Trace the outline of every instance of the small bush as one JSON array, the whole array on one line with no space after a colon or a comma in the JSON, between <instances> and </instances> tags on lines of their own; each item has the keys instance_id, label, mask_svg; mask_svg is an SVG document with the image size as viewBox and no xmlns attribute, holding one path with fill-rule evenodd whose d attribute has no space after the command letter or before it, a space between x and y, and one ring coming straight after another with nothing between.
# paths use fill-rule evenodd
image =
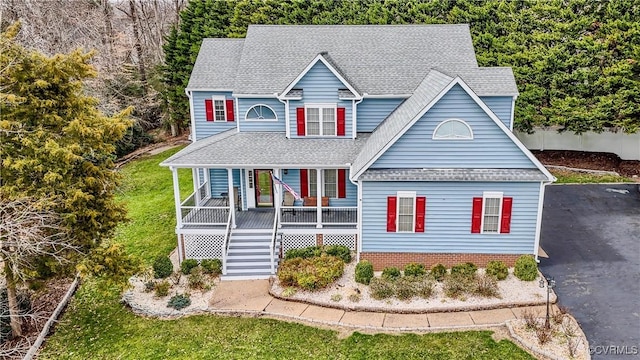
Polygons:
<instances>
[{"instance_id":1,"label":"small bush","mask_svg":"<svg viewBox=\"0 0 640 360\"><path fill-rule=\"evenodd\" d=\"M433 295L434 291L434 283L431 279L424 275L422 276L418 276L413 279L415 286L417 295L424 299L428 299Z\"/></svg>"},{"instance_id":2,"label":"small bush","mask_svg":"<svg viewBox=\"0 0 640 360\"><path fill-rule=\"evenodd\" d=\"M353 293L348 296L349 301L357 303L357 302L361 301L362 297L363 296L359 293Z\"/></svg>"},{"instance_id":3,"label":"small bush","mask_svg":"<svg viewBox=\"0 0 640 360\"><path fill-rule=\"evenodd\" d=\"M503 280L507 278L508 274L508 269L504 262L500 261L489 261L488 263L485 271L487 275L489 275L493 276L498 280Z\"/></svg>"},{"instance_id":4,"label":"small bush","mask_svg":"<svg viewBox=\"0 0 640 360\"><path fill-rule=\"evenodd\" d=\"M222 263L220 259L205 259L201 261L201 266L205 274L216 276L220 275L222 272Z\"/></svg>"},{"instance_id":5,"label":"small bush","mask_svg":"<svg viewBox=\"0 0 640 360\"><path fill-rule=\"evenodd\" d=\"M350 263L352 259L350 250L347 246L341 245L329 245L324 247L324 252L328 255L337 257L341 259L346 263Z\"/></svg>"},{"instance_id":6,"label":"small bush","mask_svg":"<svg viewBox=\"0 0 640 360\"><path fill-rule=\"evenodd\" d=\"M408 263L404 268L404 275L407 276L421 276L426 274L426 270L424 265L423 264L415 263Z\"/></svg>"},{"instance_id":7,"label":"small bush","mask_svg":"<svg viewBox=\"0 0 640 360\"><path fill-rule=\"evenodd\" d=\"M486 297L499 297L499 291L496 278L494 276L486 274L482 274L475 277L476 285L474 291L475 294Z\"/></svg>"},{"instance_id":8,"label":"small bush","mask_svg":"<svg viewBox=\"0 0 640 360\"><path fill-rule=\"evenodd\" d=\"M158 297L164 297L168 295L169 294L170 284L168 281L164 280L155 284L155 295Z\"/></svg>"},{"instance_id":9,"label":"small bush","mask_svg":"<svg viewBox=\"0 0 640 360\"><path fill-rule=\"evenodd\" d=\"M473 263L467 262L468 263L463 263L455 265L451 268L451 274L454 275L459 275L467 277L473 277L475 274L477 270L477 266Z\"/></svg>"},{"instance_id":10,"label":"small bush","mask_svg":"<svg viewBox=\"0 0 640 360\"><path fill-rule=\"evenodd\" d=\"M293 287L294 286L290 286L286 288L285 288L283 292L282 291L282 296L287 297L289 297L295 295L296 292L297 294L297 288Z\"/></svg>"},{"instance_id":11,"label":"small bush","mask_svg":"<svg viewBox=\"0 0 640 360\"><path fill-rule=\"evenodd\" d=\"M154 277L159 278L165 279L173 273L173 265L169 257L165 256L160 256L154 261L153 265Z\"/></svg>"},{"instance_id":12,"label":"small bush","mask_svg":"<svg viewBox=\"0 0 640 360\"><path fill-rule=\"evenodd\" d=\"M395 296L395 287L393 282L389 280L382 278L372 278L369 285L370 289L370 294L372 298L379 300L386 299Z\"/></svg>"},{"instance_id":13,"label":"small bush","mask_svg":"<svg viewBox=\"0 0 640 360\"><path fill-rule=\"evenodd\" d=\"M293 258L288 260L284 260L278 271L278 277L281 283L285 286L296 286L308 290L314 290L323 288L342 276L344 269L344 262L338 257L324 255L319 257L314 257L305 259L301 258Z\"/></svg>"},{"instance_id":14,"label":"small bush","mask_svg":"<svg viewBox=\"0 0 640 360\"><path fill-rule=\"evenodd\" d=\"M187 307L191 304L191 301L188 294L175 294L169 301L167 307L169 307L173 308L177 310L180 310Z\"/></svg>"},{"instance_id":15,"label":"small bush","mask_svg":"<svg viewBox=\"0 0 640 360\"><path fill-rule=\"evenodd\" d=\"M144 291L146 292L150 292L154 290L156 285L155 281L151 280L152 281L149 281L144 284L145 288Z\"/></svg>"},{"instance_id":16,"label":"small bush","mask_svg":"<svg viewBox=\"0 0 640 360\"><path fill-rule=\"evenodd\" d=\"M447 273L447 270L445 266L441 264L435 264L431 269L431 275L433 279L439 282L443 280L444 280L445 277Z\"/></svg>"},{"instance_id":17,"label":"small bush","mask_svg":"<svg viewBox=\"0 0 640 360\"><path fill-rule=\"evenodd\" d=\"M331 296L331 300L335 302L340 302L342 299L342 295L340 294L334 294Z\"/></svg>"},{"instance_id":18,"label":"small bush","mask_svg":"<svg viewBox=\"0 0 640 360\"><path fill-rule=\"evenodd\" d=\"M535 329L538 340L539 345L543 345L550 341L552 338L553 333L551 329L552 328L548 328L545 326L541 326Z\"/></svg>"},{"instance_id":19,"label":"small bush","mask_svg":"<svg viewBox=\"0 0 640 360\"><path fill-rule=\"evenodd\" d=\"M366 260L362 260L356 265L355 272L355 282L369 285L374 273L373 266L370 262Z\"/></svg>"},{"instance_id":20,"label":"small bush","mask_svg":"<svg viewBox=\"0 0 640 360\"><path fill-rule=\"evenodd\" d=\"M285 260L291 259L298 258L306 259L314 257L318 257L322 255L322 247L316 246L309 247L296 249L291 249L286 252L285 256Z\"/></svg>"},{"instance_id":21,"label":"small bush","mask_svg":"<svg viewBox=\"0 0 640 360\"><path fill-rule=\"evenodd\" d=\"M525 309L522 313L522 317L525 323L525 327L530 330L536 330L538 326L538 322L536 314L530 309Z\"/></svg>"},{"instance_id":22,"label":"small bush","mask_svg":"<svg viewBox=\"0 0 640 360\"><path fill-rule=\"evenodd\" d=\"M532 281L536 279L538 274L537 264L533 256L529 255L521 255L516 261L514 271L514 275L519 279L525 281Z\"/></svg>"},{"instance_id":23,"label":"small bush","mask_svg":"<svg viewBox=\"0 0 640 360\"><path fill-rule=\"evenodd\" d=\"M397 298L401 300L408 300L419 294L418 293L417 283L413 277L404 277L397 280L395 286L395 293Z\"/></svg>"},{"instance_id":24,"label":"small bush","mask_svg":"<svg viewBox=\"0 0 640 360\"><path fill-rule=\"evenodd\" d=\"M202 267L199 266L192 269L191 270L189 275L188 276L187 280L189 288L194 289L203 289L205 286L205 280L204 273Z\"/></svg>"},{"instance_id":25,"label":"small bush","mask_svg":"<svg viewBox=\"0 0 640 360\"><path fill-rule=\"evenodd\" d=\"M181 264L181 270L182 274L187 275L189 275L194 268L198 266L198 264L197 260L193 259L185 259Z\"/></svg>"},{"instance_id":26,"label":"small bush","mask_svg":"<svg viewBox=\"0 0 640 360\"><path fill-rule=\"evenodd\" d=\"M394 281L401 277L402 274L401 274L400 270L396 267L387 267L383 269L382 274L382 278L389 280Z\"/></svg>"},{"instance_id":27,"label":"small bush","mask_svg":"<svg viewBox=\"0 0 640 360\"><path fill-rule=\"evenodd\" d=\"M459 273L453 273L444 278L443 286L443 290L446 296L453 298L457 298L461 297L464 293L473 293L475 286L473 277L466 276Z\"/></svg>"}]
</instances>

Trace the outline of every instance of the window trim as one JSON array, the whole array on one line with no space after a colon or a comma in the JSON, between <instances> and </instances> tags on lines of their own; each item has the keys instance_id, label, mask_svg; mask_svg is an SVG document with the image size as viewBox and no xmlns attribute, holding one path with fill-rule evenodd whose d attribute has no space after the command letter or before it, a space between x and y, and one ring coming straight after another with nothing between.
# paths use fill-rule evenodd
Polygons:
<instances>
[{"instance_id":1,"label":"window trim","mask_svg":"<svg viewBox=\"0 0 640 360\"><path fill-rule=\"evenodd\" d=\"M340 193L339 188L339 184L338 173L339 169L317 169L310 168L308 171L308 191L309 197L318 195L312 195L312 190L316 192L316 187L311 185L313 180L313 185L315 185L316 175L318 173L312 173L312 171L316 171L321 170L321 185L322 197L327 197L326 192L325 171L334 171L336 180L335 185L335 191L336 189L335 197L328 197L331 199L339 199L339 195Z\"/></svg>"},{"instance_id":2,"label":"window trim","mask_svg":"<svg viewBox=\"0 0 640 360\"><path fill-rule=\"evenodd\" d=\"M452 140L456 141L463 140L473 140L474 138L472 129L468 123L461 119L454 118L450 118L443 121L439 123L433 131L432 136L432 140L441 141L447 141ZM469 132L469 137L436 137L437 133L441 126L450 122L457 122L461 123L466 126Z\"/></svg>"},{"instance_id":3,"label":"window trim","mask_svg":"<svg viewBox=\"0 0 640 360\"><path fill-rule=\"evenodd\" d=\"M398 191L396 194L396 233L415 233L416 223L416 205L417 191ZM412 198L412 209L411 213L412 217L412 225L410 231L401 231L399 228L399 220L401 215L400 208L401 198Z\"/></svg>"},{"instance_id":4,"label":"window trim","mask_svg":"<svg viewBox=\"0 0 640 360\"><path fill-rule=\"evenodd\" d=\"M503 202L504 194L503 192L499 192L485 191L482 198L483 200L481 217L481 221L480 234L501 234L501 225L503 206ZM487 204L487 199L499 199L498 203L497 226L497 231L493 232L494 231L485 231L485 212Z\"/></svg>"},{"instance_id":5,"label":"window trim","mask_svg":"<svg viewBox=\"0 0 640 360\"><path fill-rule=\"evenodd\" d=\"M227 119L226 96L222 95L213 95L212 97L213 117L213 122L225 122L229 121ZM216 101L222 101L223 107L223 120L217 119L216 112Z\"/></svg>"},{"instance_id":6,"label":"window trim","mask_svg":"<svg viewBox=\"0 0 640 360\"><path fill-rule=\"evenodd\" d=\"M278 117L276 112L273 108L268 105L264 104L256 104L252 106L248 108L248 109L245 113L244 119L248 122L276 122L278 121ZM265 107L272 111L275 117L276 118L270 119L250 119L247 117L249 113L252 109L253 109L259 107Z\"/></svg>"},{"instance_id":7,"label":"window trim","mask_svg":"<svg viewBox=\"0 0 640 360\"><path fill-rule=\"evenodd\" d=\"M304 104L305 114L304 122L305 126L305 137L337 137L338 130L337 107L338 109L337 103L310 103L310 104ZM324 135L323 132L323 109L327 109L329 108L333 109L334 119L334 133L330 135ZM309 135L308 123L309 109L318 109L319 113L319 135Z\"/></svg>"}]
</instances>

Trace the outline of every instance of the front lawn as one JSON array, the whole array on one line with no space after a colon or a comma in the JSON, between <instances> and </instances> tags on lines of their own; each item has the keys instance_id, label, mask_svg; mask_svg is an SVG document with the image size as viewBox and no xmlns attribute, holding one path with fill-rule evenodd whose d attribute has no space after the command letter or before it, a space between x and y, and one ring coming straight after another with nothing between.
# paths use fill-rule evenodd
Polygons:
<instances>
[{"instance_id":1,"label":"front lawn","mask_svg":"<svg viewBox=\"0 0 640 360\"><path fill-rule=\"evenodd\" d=\"M134 315L119 303L120 291L106 282L91 279L82 284L52 336L47 341L39 359L301 359L501 359L534 359L510 341L494 341L489 331L474 331L417 335L366 335L357 333L340 340L337 332L277 320L200 315L174 320L162 320L143 318ZM170 170L156 165L178 149L174 149L153 157L149 157L128 164L122 171L125 176L125 183L120 198L127 203L130 221L119 229L116 241L125 244L127 251L143 258L148 265L157 255L168 254L175 246L175 214ZM191 193L190 172L180 173L183 196Z\"/></svg>"},{"instance_id":2,"label":"front lawn","mask_svg":"<svg viewBox=\"0 0 640 360\"><path fill-rule=\"evenodd\" d=\"M550 171L557 179L556 184L565 184L588 183L615 183L634 182L631 179L621 176L607 174L603 174L580 172L558 169L550 169Z\"/></svg>"}]
</instances>

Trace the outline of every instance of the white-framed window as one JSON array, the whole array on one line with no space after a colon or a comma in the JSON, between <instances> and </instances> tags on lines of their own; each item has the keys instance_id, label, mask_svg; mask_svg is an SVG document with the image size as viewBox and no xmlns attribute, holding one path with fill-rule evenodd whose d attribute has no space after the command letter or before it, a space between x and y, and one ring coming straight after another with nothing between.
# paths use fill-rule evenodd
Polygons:
<instances>
[{"instance_id":1,"label":"white-framed window","mask_svg":"<svg viewBox=\"0 0 640 360\"><path fill-rule=\"evenodd\" d=\"M323 169L321 174L322 196L333 198L338 198L338 169ZM309 191L309 196L316 197L317 195L317 169L309 169L308 175Z\"/></svg>"},{"instance_id":2,"label":"white-framed window","mask_svg":"<svg viewBox=\"0 0 640 360\"><path fill-rule=\"evenodd\" d=\"M222 122L227 121L226 116L227 112L226 111L226 100L224 96L214 96L212 97L213 101L213 108L214 122Z\"/></svg>"},{"instance_id":3,"label":"white-framed window","mask_svg":"<svg viewBox=\"0 0 640 360\"><path fill-rule=\"evenodd\" d=\"M438 124L434 130L433 133L432 139L437 140L468 140L473 139L473 133L471 128L465 121L458 119L447 119Z\"/></svg>"},{"instance_id":4,"label":"white-framed window","mask_svg":"<svg viewBox=\"0 0 640 360\"><path fill-rule=\"evenodd\" d=\"M398 191L397 194L397 232L415 232L415 214L416 196L416 192L408 191Z\"/></svg>"},{"instance_id":5,"label":"white-framed window","mask_svg":"<svg viewBox=\"0 0 640 360\"><path fill-rule=\"evenodd\" d=\"M277 116L275 112L272 108L267 105L262 104L258 104L248 109L245 115L245 120L250 121L277 121Z\"/></svg>"},{"instance_id":6,"label":"white-framed window","mask_svg":"<svg viewBox=\"0 0 640 360\"><path fill-rule=\"evenodd\" d=\"M337 136L337 120L336 111L337 107L336 104L312 104L308 105L305 105L305 116L306 136Z\"/></svg>"},{"instance_id":7,"label":"white-framed window","mask_svg":"<svg viewBox=\"0 0 640 360\"><path fill-rule=\"evenodd\" d=\"M502 213L503 193L501 192L483 192L482 226L481 224L482 233L500 233L500 221Z\"/></svg>"}]
</instances>

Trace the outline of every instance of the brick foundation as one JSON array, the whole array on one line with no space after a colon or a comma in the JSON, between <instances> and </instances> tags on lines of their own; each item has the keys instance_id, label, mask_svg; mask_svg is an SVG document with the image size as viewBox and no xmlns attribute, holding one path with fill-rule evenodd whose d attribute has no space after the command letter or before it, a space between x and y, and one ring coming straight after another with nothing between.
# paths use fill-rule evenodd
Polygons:
<instances>
[{"instance_id":1,"label":"brick foundation","mask_svg":"<svg viewBox=\"0 0 640 360\"><path fill-rule=\"evenodd\" d=\"M375 271L382 271L385 267L394 266L402 269L407 264L413 262L424 264L428 269L434 265L440 263L444 265L448 268L459 263L470 262L481 268L486 266L487 263L492 260L498 260L502 261L509 267L513 267L520 254L498 254L458 253L366 253L364 252L360 254L360 260L369 260L373 265Z\"/></svg>"},{"instance_id":2,"label":"brick foundation","mask_svg":"<svg viewBox=\"0 0 640 360\"><path fill-rule=\"evenodd\" d=\"M323 246L323 234L316 234L316 245L319 246Z\"/></svg>"}]
</instances>

